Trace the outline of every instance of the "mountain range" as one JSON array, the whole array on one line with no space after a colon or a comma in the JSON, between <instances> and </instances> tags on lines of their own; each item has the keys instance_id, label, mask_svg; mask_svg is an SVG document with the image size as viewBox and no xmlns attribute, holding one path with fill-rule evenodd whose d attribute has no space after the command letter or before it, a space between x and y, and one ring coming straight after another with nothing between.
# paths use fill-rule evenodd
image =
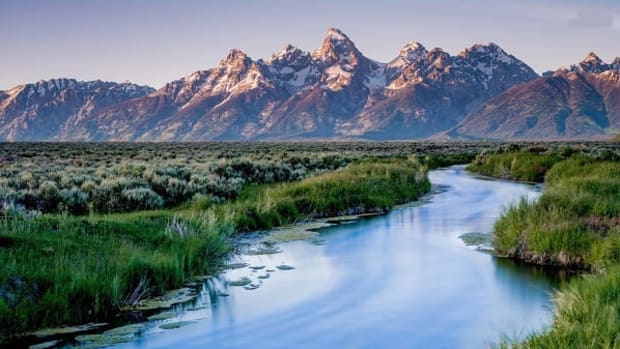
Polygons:
<instances>
[{"instance_id":1,"label":"mountain range","mask_svg":"<svg viewBox=\"0 0 620 349\"><path fill-rule=\"evenodd\" d=\"M289 44L267 59L254 60L242 51L234 49L214 68L198 71L167 84L159 89L127 83L57 79L21 85L0 93L0 140L11 141L199 141L212 140L266 140L356 138L377 140L439 138L478 139L546 139L603 137L620 129L620 57L608 64L591 52L582 62L540 76L526 64L493 43L473 45L453 56L439 48L428 49L414 41L405 44L394 59L386 63L378 62L364 56L349 37L337 29L329 28L320 48L308 53Z\"/></svg>"}]
</instances>

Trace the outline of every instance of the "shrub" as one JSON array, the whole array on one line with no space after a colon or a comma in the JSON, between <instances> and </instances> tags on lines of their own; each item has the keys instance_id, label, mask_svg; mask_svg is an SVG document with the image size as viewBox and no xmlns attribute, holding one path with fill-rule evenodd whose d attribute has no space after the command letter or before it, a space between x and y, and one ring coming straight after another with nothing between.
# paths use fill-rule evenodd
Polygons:
<instances>
[{"instance_id":1,"label":"shrub","mask_svg":"<svg viewBox=\"0 0 620 349\"><path fill-rule=\"evenodd\" d=\"M88 212L88 195L78 188L74 187L70 189L64 189L61 191L62 203L69 213L77 215L81 215Z\"/></svg>"},{"instance_id":2,"label":"shrub","mask_svg":"<svg viewBox=\"0 0 620 349\"><path fill-rule=\"evenodd\" d=\"M83 192L87 193L91 193L96 189L97 185L94 181L91 180L87 180L83 182L80 187Z\"/></svg>"},{"instance_id":3,"label":"shrub","mask_svg":"<svg viewBox=\"0 0 620 349\"><path fill-rule=\"evenodd\" d=\"M156 193L152 190L148 188L136 188L132 189L126 189L122 191L122 197L125 204L125 210L138 210L157 209L163 207L163 199Z\"/></svg>"},{"instance_id":4,"label":"shrub","mask_svg":"<svg viewBox=\"0 0 620 349\"><path fill-rule=\"evenodd\" d=\"M92 201L96 210L100 212L117 212L125 210L128 207L132 207L132 205L125 205L126 198L123 194L123 191L133 189L149 187L146 181L142 179L128 178L121 177L102 181L102 183L96 187L92 195Z\"/></svg>"},{"instance_id":5,"label":"shrub","mask_svg":"<svg viewBox=\"0 0 620 349\"><path fill-rule=\"evenodd\" d=\"M52 181L45 181L40 185L39 189L40 197L39 210L47 213L52 212L56 212L58 208L58 204L61 202L62 198L60 190L58 188L56 183Z\"/></svg>"}]
</instances>

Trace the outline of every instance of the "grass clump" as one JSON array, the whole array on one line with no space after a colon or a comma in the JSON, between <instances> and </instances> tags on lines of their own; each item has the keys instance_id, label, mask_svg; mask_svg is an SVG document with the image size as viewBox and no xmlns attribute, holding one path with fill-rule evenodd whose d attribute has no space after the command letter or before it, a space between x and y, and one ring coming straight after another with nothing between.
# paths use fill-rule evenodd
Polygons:
<instances>
[{"instance_id":1,"label":"grass clump","mask_svg":"<svg viewBox=\"0 0 620 349\"><path fill-rule=\"evenodd\" d=\"M505 253L513 257L539 264L549 264L589 270L596 273L573 279L556 293L556 306L554 323L548 331L532 335L521 342L504 342L498 346L504 348L620 348L620 162L612 156L586 156L578 154L556 163L545 175L546 190L536 202L524 200L506 210L495 226L496 236L494 242L497 251Z\"/></svg>"},{"instance_id":2,"label":"grass clump","mask_svg":"<svg viewBox=\"0 0 620 349\"><path fill-rule=\"evenodd\" d=\"M237 201L215 207L214 211L221 215L227 212L231 214L238 230L247 231L270 228L313 218L374 212L386 212L397 204L415 199L430 190L430 183L426 176L426 170L416 160L403 158L394 159L374 159L353 164L342 170L315 176L301 181L270 186L263 189L248 188Z\"/></svg>"},{"instance_id":3,"label":"grass clump","mask_svg":"<svg viewBox=\"0 0 620 349\"><path fill-rule=\"evenodd\" d=\"M455 165L462 164L467 164L472 162L477 156L478 152L469 151L465 150L466 151L451 153L443 154L439 153L435 154L434 153L430 153L420 159L429 169L433 169Z\"/></svg>"},{"instance_id":4,"label":"grass clump","mask_svg":"<svg viewBox=\"0 0 620 349\"><path fill-rule=\"evenodd\" d=\"M505 342L499 345L500 348L529 349L559 349L572 348L595 349L611 349L620 347L620 322L618 318L620 313L620 266L614 265L601 275L587 275L571 282L555 294L556 306L554 322L551 328L547 331L529 336L522 342Z\"/></svg>"},{"instance_id":5,"label":"grass clump","mask_svg":"<svg viewBox=\"0 0 620 349\"><path fill-rule=\"evenodd\" d=\"M144 298L181 284L190 276L214 270L217 261L229 251L224 237L232 233L232 226L227 222L215 221L213 217L203 216L180 220L167 212L154 212L150 214L135 214L124 217L90 217L43 216L32 218L4 216L0 223L0 264L4 266L0 270L0 336L5 337L33 329L61 324L90 322L109 318L118 312L120 307L128 305L135 300L129 297L137 290Z\"/></svg>"},{"instance_id":6,"label":"grass clump","mask_svg":"<svg viewBox=\"0 0 620 349\"><path fill-rule=\"evenodd\" d=\"M481 152L467 168L470 171L494 177L531 182L542 182L547 171L556 163L562 160L562 156L556 153L539 153L532 151L520 151L516 152L505 152L493 153Z\"/></svg>"},{"instance_id":7,"label":"grass clump","mask_svg":"<svg viewBox=\"0 0 620 349\"><path fill-rule=\"evenodd\" d=\"M620 235L620 162L608 161L599 161L591 157L574 156L557 164L546 174L546 190L537 202L523 200L517 205L510 207L497 222L495 228L496 235L494 245L499 252L540 264L552 264L577 268L601 269L620 260L616 251Z\"/></svg>"}]
</instances>

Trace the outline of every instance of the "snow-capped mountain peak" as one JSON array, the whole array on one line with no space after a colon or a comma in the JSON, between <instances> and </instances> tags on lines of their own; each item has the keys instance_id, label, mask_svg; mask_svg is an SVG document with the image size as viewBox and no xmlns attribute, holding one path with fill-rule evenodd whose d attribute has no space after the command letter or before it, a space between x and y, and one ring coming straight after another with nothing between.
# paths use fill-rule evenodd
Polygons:
<instances>
[{"instance_id":1,"label":"snow-capped mountain peak","mask_svg":"<svg viewBox=\"0 0 620 349\"><path fill-rule=\"evenodd\" d=\"M276 61L285 62L289 62L299 56L306 55L310 54L290 44L288 44L278 52L272 55L266 62L270 64Z\"/></svg>"},{"instance_id":2,"label":"snow-capped mountain peak","mask_svg":"<svg viewBox=\"0 0 620 349\"><path fill-rule=\"evenodd\" d=\"M611 66L607 65L600 57L593 52L590 52L579 64L578 62L578 67L574 67L580 72L599 73L611 69Z\"/></svg>"},{"instance_id":3,"label":"snow-capped mountain peak","mask_svg":"<svg viewBox=\"0 0 620 349\"><path fill-rule=\"evenodd\" d=\"M416 59L427 52L426 48L423 45L416 41L411 41L404 45L399 52L399 56L404 57L411 61Z\"/></svg>"},{"instance_id":4,"label":"snow-capped mountain peak","mask_svg":"<svg viewBox=\"0 0 620 349\"><path fill-rule=\"evenodd\" d=\"M275 82L287 87L289 90L294 91L306 87L306 79L311 72L312 68L312 58L310 54L288 43L284 48L277 53L273 54L266 62L269 71L277 81Z\"/></svg>"},{"instance_id":5,"label":"snow-capped mountain peak","mask_svg":"<svg viewBox=\"0 0 620 349\"><path fill-rule=\"evenodd\" d=\"M396 58L389 63L379 63L364 56L346 34L336 28L329 28L320 47L311 54L289 44L266 59L254 60L241 50L231 49L216 67L196 72L167 84L155 93L130 85L106 86L102 84L81 89L91 83L60 81L25 85L0 93L0 139L147 140L176 140L255 139L299 137L365 136L395 138L424 137L452 126L470 111L496 95L517 84L536 77L535 73L524 64L494 44L475 45L456 57L438 48L428 50L419 42L411 41L400 49ZM45 128L38 128L28 120L40 117ZM57 87L65 87L56 98L50 98ZM69 105L79 107L76 111L65 107ZM39 89L47 94L41 99ZM4 126L3 120L14 120ZM49 125L62 125L55 129Z\"/></svg>"},{"instance_id":6,"label":"snow-capped mountain peak","mask_svg":"<svg viewBox=\"0 0 620 349\"><path fill-rule=\"evenodd\" d=\"M513 56L506 53L501 47L496 44L491 42L487 44L476 44L471 47L464 50L459 53L458 56L469 60L479 60L484 57L487 62L511 64L517 60Z\"/></svg>"},{"instance_id":7,"label":"snow-capped mountain peak","mask_svg":"<svg viewBox=\"0 0 620 349\"><path fill-rule=\"evenodd\" d=\"M582 61L581 63L599 64L603 63L602 59L597 55L593 52L590 52Z\"/></svg>"},{"instance_id":8,"label":"snow-capped mountain peak","mask_svg":"<svg viewBox=\"0 0 620 349\"><path fill-rule=\"evenodd\" d=\"M340 30L333 28L329 28L326 36L320 48L314 51L312 55L313 59L323 61L329 64L339 63L350 64L356 64L361 55L355 46L355 44Z\"/></svg>"},{"instance_id":9,"label":"snow-capped mountain peak","mask_svg":"<svg viewBox=\"0 0 620 349\"><path fill-rule=\"evenodd\" d=\"M75 121L83 119L109 106L118 104L132 99L146 96L154 91L152 87L134 85L130 83L116 83L97 80L93 81L78 81L74 79L60 78L61 79L42 80L35 83L23 84L5 92L0 92L0 134L0 138L7 140L28 140L51 139L62 133L65 127L71 127Z\"/></svg>"},{"instance_id":10,"label":"snow-capped mountain peak","mask_svg":"<svg viewBox=\"0 0 620 349\"><path fill-rule=\"evenodd\" d=\"M244 65L248 63L251 59L247 54L242 51L238 49L231 49L223 60L220 61L220 66L231 66L243 64Z\"/></svg>"},{"instance_id":11,"label":"snow-capped mountain peak","mask_svg":"<svg viewBox=\"0 0 620 349\"><path fill-rule=\"evenodd\" d=\"M416 41L411 41L406 44L401 48L397 57L387 65L390 67L400 67L404 65L410 64L422 58L428 52L423 45Z\"/></svg>"},{"instance_id":12,"label":"snow-capped mountain peak","mask_svg":"<svg viewBox=\"0 0 620 349\"><path fill-rule=\"evenodd\" d=\"M327 31L327 38L332 39L330 40L346 41L350 41L350 40L346 34L345 34L340 30L336 28L332 27L329 27Z\"/></svg>"},{"instance_id":13,"label":"snow-capped mountain peak","mask_svg":"<svg viewBox=\"0 0 620 349\"><path fill-rule=\"evenodd\" d=\"M281 70L281 68L289 67L294 70L300 69L309 64L311 57L309 53L302 50L288 43L284 48L277 53L273 54L266 62L267 65L271 66L277 70Z\"/></svg>"},{"instance_id":14,"label":"snow-capped mountain peak","mask_svg":"<svg viewBox=\"0 0 620 349\"><path fill-rule=\"evenodd\" d=\"M590 52L581 62L572 65L568 67L562 67L555 71L554 74L562 74L567 72L580 73L592 73L597 74L612 70L620 70L620 57L617 57L612 63L608 64L605 62L597 55L593 52Z\"/></svg>"},{"instance_id":15,"label":"snow-capped mountain peak","mask_svg":"<svg viewBox=\"0 0 620 349\"><path fill-rule=\"evenodd\" d=\"M457 57L465 63L470 65L475 68L482 77L486 84L491 80L508 80L515 76L527 76L529 79L537 76L531 68L513 56L505 52L501 47L494 43L477 44L460 52Z\"/></svg>"}]
</instances>

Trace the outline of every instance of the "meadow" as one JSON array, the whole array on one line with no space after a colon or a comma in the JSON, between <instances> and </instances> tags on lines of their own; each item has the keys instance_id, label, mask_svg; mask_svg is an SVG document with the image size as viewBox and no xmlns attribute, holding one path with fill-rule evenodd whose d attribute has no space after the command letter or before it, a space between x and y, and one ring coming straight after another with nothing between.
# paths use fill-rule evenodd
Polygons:
<instances>
[{"instance_id":1,"label":"meadow","mask_svg":"<svg viewBox=\"0 0 620 349\"><path fill-rule=\"evenodd\" d=\"M609 143L480 143L463 142L441 143L409 142L325 142L255 143L234 142L226 143L0 143L0 264L0 336L3 340L42 327L110 320L139 300L158 295L167 290L177 288L195 276L214 273L221 267L234 246L234 239L237 234L330 216L387 212L395 205L416 199L431 189L426 174L429 169L474 161L475 166L486 165L488 160L516 151L543 156L545 167L574 154L597 158L614 155L618 147ZM501 177L529 180L520 174L509 177L502 159Z\"/></svg>"},{"instance_id":2,"label":"meadow","mask_svg":"<svg viewBox=\"0 0 620 349\"><path fill-rule=\"evenodd\" d=\"M42 327L110 320L122 310L141 300L180 286L194 276L213 273L221 266L232 247L234 234L335 215L388 211L393 205L415 199L431 188L425 174L429 163L459 161L464 157L473 158L474 152L454 154L452 146L433 146L431 155L415 155L418 145L338 143L314 144L221 143L205 144L18 144L0 145L1 173L0 250L0 337L5 338Z\"/></svg>"}]
</instances>

